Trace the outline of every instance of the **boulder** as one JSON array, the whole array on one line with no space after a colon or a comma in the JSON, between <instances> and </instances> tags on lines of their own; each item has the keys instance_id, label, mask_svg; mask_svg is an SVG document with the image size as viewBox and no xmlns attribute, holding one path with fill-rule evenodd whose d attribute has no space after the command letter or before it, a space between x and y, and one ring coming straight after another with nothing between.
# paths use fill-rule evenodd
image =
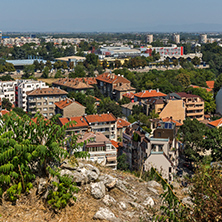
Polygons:
<instances>
[{"instance_id":1,"label":"boulder","mask_svg":"<svg viewBox=\"0 0 222 222\"><path fill-rule=\"evenodd\" d=\"M105 195L105 186L103 182L101 180L100 182L94 183L91 184L91 193L94 198L99 199L103 198Z\"/></svg>"},{"instance_id":2,"label":"boulder","mask_svg":"<svg viewBox=\"0 0 222 222\"><path fill-rule=\"evenodd\" d=\"M158 195L159 195L158 191L156 189L148 187L148 190Z\"/></svg>"},{"instance_id":3,"label":"boulder","mask_svg":"<svg viewBox=\"0 0 222 222\"><path fill-rule=\"evenodd\" d=\"M161 187L161 185L157 182L153 180L152 181L148 181L147 184L149 187Z\"/></svg>"},{"instance_id":4,"label":"boulder","mask_svg":"<svg viewBox=\"0 0 222 222\"><path fill-rule=\"evenodd\" d=\"M143 205L148 206L149 206L153 207L155 203L154 204L154 200L150 197L147 197L143 204Z\"/></svg>"},{"instance_id":5,"label":"boulder","mask_svg":"<svg viewBox=\"0 0 222 222\"><path fill-rule=\"evenodd\" d=\"M68 160L65 160L60 167L62 169L75 170L79 167L72 164L69 163Z\"/></svg>"},{"instance_id":6,"label":"boulder","mask_svg":"<svg viewBox=\"0 0 222 222\"><path fill-rule=\"evenodd\" d=\"M105 175L102 175L98 178L99 180L104 182L105 186L110 189L115 187L117 183L118 179L117 181L117 178L115 178L107 174L103 174Z\"/></svg>"},{"instance_id":7,"label":"boulder","mask_svg":"<svg viewBox=\"0 0 222 222\"><path fill-rule=\"evenodd\" d=\"M47 180L43 178L40 178L38 182L38 185L37 192L40 194L45 191L45 185L47 184Z\"/></svg>"},{"instance_id":8,"label":"boulder","mask_svg":"<svg viewBox=\"0 0 222 222\"><path fill-rule=\"evenodd\" d=\"M121 210L126 210L127 208L126 204L123 202L119 202L118 205Z\"/></svg>"},{"instance_id":9,"label":"boulder","mask_svg":"<svg viewBox=\"0 0 222 222\"><path fill-rule=\"evenodd\" d=\"M191 205L193 205L192 200L192 198L190 197L186 197L182 199L182 202L185 204L193 206Z\"/></svg>"},{"instance_id":10,"label":"boulder","mask_svg":"<svg viewBox=\"0 0 222 222\"><path fill-rule=\"evenodd\" d=\"M105 220L113 222L116 222L120 221L114 214L114 213L107 208L102 208L101 206L99 209L93 217L93 219Z\"/></svg>"},{"instance_id":11,"label":"boulder","mask_svg":"<svg viewBox=\"0 0 222 222\"><path fill-rule=\"evenodd\" d=\"M105 195L103 199L103 203L108 206L110 206L116 204L116 200L112 197L109 195Z\"/></svg>"},{"instance_id":12,"label":"boulder","mask_svg":"<svg viewBox=\"0 0 222 222\"><path fill-rule=\"evenodd\" d=\"M99 177L100 173L100 172L98 168L90 164L85 164L84 167L89 170L95 172Z\"/></svg>"}]
</instances>

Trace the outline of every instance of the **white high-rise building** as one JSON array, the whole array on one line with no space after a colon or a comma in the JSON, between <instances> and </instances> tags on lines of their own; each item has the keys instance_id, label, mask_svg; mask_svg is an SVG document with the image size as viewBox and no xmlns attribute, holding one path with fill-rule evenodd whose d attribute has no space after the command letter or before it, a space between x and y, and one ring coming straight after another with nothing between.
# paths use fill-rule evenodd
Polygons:
<instances>
[{"instance_id":1,"label":"white high-rise building","mask_svg":"<svg viewBox=\"0 0 222 222\"><path fill-rule=\"evenodd\" d=\"M203 44L207 43L207 34L201 34L199 37L199 43L205 43Z\"/></svg>"},{"instance_id":2,"label":"white high-rise building","mask_svg":"<svg viewBox=\"0 0 222 222\"><path fill-rule=\"evenodd\" d=\"M180 34L176 34L174 33L172 37L172 40L177 44L181 43L180 42Z\"/></svg>"},{"instance_id":3,"label":"white high-rise building","mask_svg":"<svg viewBox=\"0 0 222 222\"><path fill-rule=\"evenodd\" d=\"M4 98L8 99L13 105L15 101L15 88L17 84L17 81L0 81L0 96L1 100Z\"/></svg>"},{"instance_id":4,"label":"white high-rise building","mask_svg":"<svg viewBox=\"0 0 222 222\"><path fill-rule=\"evenodd\" d=\"M27 92L34 90L38 88L49 88L47 87L45 82L32 80L18 80L18 81L15 92L15 105L21 108L25 111L27 111Z\"/></svg>"},{"instance_id":5,"label":"white high-rise building","mask_svg":"<svg viewBox=\"0 0 222 222\"><path fill-rule=\"evenodd\" d=\"M153 41L153 36L154 35L150 34L148 35L147 36L147 43L152 43Z\"/></svg>"}]
</instances>

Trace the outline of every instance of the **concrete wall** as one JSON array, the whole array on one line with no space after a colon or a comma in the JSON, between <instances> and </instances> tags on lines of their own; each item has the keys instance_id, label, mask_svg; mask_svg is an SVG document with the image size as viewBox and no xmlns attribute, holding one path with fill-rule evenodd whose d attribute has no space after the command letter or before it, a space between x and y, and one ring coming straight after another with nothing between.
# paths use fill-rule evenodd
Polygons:
<instances>
[{"instance_id":1,"label":"concrete wall","mask_svg":"<svg viewBox=\"0 0 222 222\"><path fill-rule=\"evenodd\" d=\"M77 103L73 102L73 103L63 109L63 116L64 118L69 117L83 116L85 113L85 109L87 109L83 106Z\"/></svg>"},{"instance_id":2,"label":"concrete wall","mask_svg":"<svg viewBox=\"0 0 222 222\"><path fill-rule=\"evenodd\" d=\"M181 120L182 123L185 119L185 106L183 100L168 100L168 102L162 111L159 115L160 118L172 117L175 120Z\"/></svg>"}]
</instances>

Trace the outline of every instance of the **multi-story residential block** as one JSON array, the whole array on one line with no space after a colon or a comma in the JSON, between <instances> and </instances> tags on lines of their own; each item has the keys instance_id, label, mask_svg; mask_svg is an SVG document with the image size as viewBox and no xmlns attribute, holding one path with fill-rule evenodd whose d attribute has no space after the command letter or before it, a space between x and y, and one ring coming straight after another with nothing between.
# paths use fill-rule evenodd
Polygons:
<instances>
[{"instance_id":1,"label":"multi-story residential block","mask_svg":"<svg viewBox=\"0 0 222 222\"><path fill-rule=\"evenodd\" d=\"M123 132L125 132L126 128L130 125L132 124L124 119L120 118L118 118L117 121L117 137L118 141L122 141L123 137Z\"/></svg>"},{"instance_id":2,"label":"multi-story residential block","mask_svg":"<svg viewBox=\"0 0 222 222\"><path fill-rule=\"evenodd\" d=\"M112 99L114 99L117 101L121 99L122 99L122 95L128 92L136 93L135 92L135 88L131 87L131 82L124 77L125 76L118 74L119 75L115 75L114 73L104 73L96 77L98 87L104 96L109 97Z\"/></svg>"},{"instance_id":3,"label":"multi-story residential block","mask_svg":"<svg viewBox=\"0 0 222 222\"><path fill-rule=\"evenodd\" d=\"M183 100L181 99L174 99L171 97L164 99L158 99L154 98L148 99L143 102L142 103L144 110L145 114L149 116L154 109L154 112L158 114L160 118L164 118L171 117L171 118L180 122L183 122L185 119L185 105Z\"/></svg>"},{"instance_id":4,"label":"multi-story residential block","mask_svg":"<svg viewBox=\"0 0 222 222\"><path fill-rule=\"evenodd\" d=\"M141 101L141 102L146 100L149 99L153 98L158 99L163 99L167 97L167 95L163 93L160 92L159 89L155 90L151 89L149 90L145 90L141 92L135 93L134 95L134 99L135 103L137 101Z\"/></svg>"},{"instance_id":5,"label":"multi-story residential block","mask_svg":"<svg viewBox=\"0 0 222 222\"><path fill-rule=\"evenodd\" d=\"M115 116L111 113L106 113L104 114L88 115L84 116L90 127L92 132L101 132L109 139L117 141L117 120Z\"/></svg>"},{"instance_id":6,"label":"multi-story residential block","mask_svg":"<svg viewBox=\"0 0 222 222\"><path fill-rule=\"evenodd\" d=\"M191 94L188 94L184 92L179 92L181 93L169 93L171 94L169 95L175 99L179 99L180 100L182 99L185 105L185 110L186 118L188 117L192 119L196 118L198 120L204 120L204 100L199 96Z\"/></svg>"},{"instance_id":7,"label":"multi-story residential block","mask_svg":"<svg viewBox=\"0 0 222 222\"><path fill-rule=\"evenodd\" d=\"M135 123L126 128L126 130L123 134L123 148L122 152L126 153L131 169L138 170L142 169L146 171L150 170L152 166L162 173L163 177L169 181L173 181L173 175L176 171L176 168L178 164L178 160L179 156L177 142L175 138L176 127L173 122L159 122L157 128L154 132L154 136L150 136L150 134L146 132L142 129L138 123Z\"/></svg>"},{"instance_id":8,"label":"multi-story residential block","mask_svg":"<svg viewBox=\"0 0 222 222\"><path fill-rule=\"evenodd\" d=\"M61 114L61 117L68 118L66 117L71 117L82 116L86 113L85 112L86 107L85 107L78 102L74 100L68 98L64 98L64 99L58 102L55 102L55 113L57 114Z\"/></svg>"},{"instance_id":9,"label":"multi-story residential block","mask_svg":"<svg viewBox=\"0 0 222 222\"><path fill-rule=\"evenodd\" d=\"M10 102L14 104L15 102L15 89L17 85L17 81L0 81L0 97L1 99L5 98L9 100Z\"/></svg>"},{"instance_id":10,"label":"multi-story residential block","mask_svg":"<svg viewBox=\"0 0 222 222\"><path fill-rule=\"evenodd\" d=\"M84 117L82 116L78 116L80 117L63 118L59 118L58 120L58 124L61 126L66 125L64 124L69 124L66 130L66 134L69 135L73 134L71 133L79 134L83 134L88 131L90 131L90 128L88 123Z\"/></svg>"},{"instance_id":11,"label":"multi-story residential block","mask_svg":"<svg viewBox=\"0 0 222 222\"><path fill-rule=\"evenodd\" d=\"M70 122L71 126L67 128L67 132L70 134L72 132L79 133L81 134L87 131L96 132L100 132L102 133L109 139L117 141L117 119L110 113L105 113L107 114L102 114L86 115L78 117L64 118L59 118L59 125L63 125ZM72 124L71 121L75 121L77 123Z\"/></svg>"},{"instance_id":12,"label":"multi-story residential block","mask_svg":"<svg viewBox=\"0 0 222 222\"><path fill-rule=\"evenodd\" d=\"M200 34L199 39L199 43L203 43L203 44L207 43L207 34Z\"/></svg>"},{"instance_id":13,"label":"multi-story residential block","mask_svg":"<svg viewBox=\"0 0 222 222\"><path fill-rule=\"evenodd\" d=\"M21 108L25 111L27 111L27 92L29 92L38 88L48 88L48 87L45 82L32 80L18 80L17 82L17 86L15 88L15 105L20 108Z\"/></svg>"},{"instance_id":14,"label":"multi-story residential block","mask_svg":"<svg viewBox=\"0 0 222 222\"><path fill-rule=\"evenodd\" d=\"M153 41L153 34L148 34L146 40L147 43L152 43Z\"/></svg>"},{"instance_id":15,"label":"multi-story residential block","mask_svg":"<svg viewBox=\"0 0 222 222\"><path fill-rule=\"evenodd\" d=\"M62 89L66 90L68 92L79 92L86 93L87 90L94 90L93 84L94 85L98 84L95 77L89 77L87 78L74 78L76 79L70 78L63 78L56 81L51 84L56 87L60 87Z\"/></svg>"},{"instance_id":16,"label":"multi-story residential block","mask_svg":"<svg viewBox=\"0 0 222 222\"><path fill-rule=\"evenodd\" d=\"M221 115L222 115L222 86L218 92L217 91L216 100L216 112Z\"/></svg>"},{"instance_id":17,"label":"multi-story residential block","mask_svg":"<svg viewBox=\"0 0 222 222\"><path fill-rule=\"evenodd\" d=\"M58 102L65 98L66 98L68 93L66 91L56 88L39 88L32 91L28 92L27 93L27 110L29 113L30 111L33 116L39 111L44 117L49 118L55 115L55 102Z\"/></svg>"},{"instance_id":18,"label":"multi-story residential block","mask_svg":"<svg viewBox=\"0 0 222 222\"><path fill-rule=\"evenodd\" d=\"M117 151L115 147L116 146L113 146L111 142L106 136L99 132L87 132L82 135L80 135L78 141L77 139L77 143L83 143L85 144L78 149L81 151L85 151L89 152L90 156L89 160L100 163L101 165L115 169L117 169Z\"/></svg>"},{"instance_id":19,"label":"multi-story residential block","mask_svg":"<svg viewBox=\"0 0 222 222\"><path fill-rule=\"evenodd\" d=\"M177 44L181 43L180 42L180 34L176 34L174 33L172 37L172 40Z\"/></svg>"}]
</instances>

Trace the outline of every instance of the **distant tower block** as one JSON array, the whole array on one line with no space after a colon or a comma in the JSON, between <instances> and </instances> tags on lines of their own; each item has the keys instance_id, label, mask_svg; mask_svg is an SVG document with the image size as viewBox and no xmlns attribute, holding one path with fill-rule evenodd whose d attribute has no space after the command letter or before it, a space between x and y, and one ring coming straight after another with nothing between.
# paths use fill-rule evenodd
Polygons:
<instances>
[{"instance_id":1,"label":"distant tower block","mask_svg":"<svg viewBox=\"0 0 222 222\"><path fill-rule=\"evenodd\" d=\"M148 35L147 36L147 43L152 43L153 41L153 36L154 35L150 34Z\"/></svg>"},{"instance_id":2,"label":"distant tower block","mask_svg":"<svg viewBox=\"0 0 222 222\"><path fill-rule=\"evenodd\" d=\"M207 43L207 34L200 34L199 39L199 43Z\"/></svg>"},{"instance_id":3,"label":"distant tower block","mask_svg":"<svg viewBox=\"0 0 222 222\"><path fill-rule=\"evenodd\" d=\"M0 31L0 42L1 44L2 36L2 31Z\"/></svg>"},{"instance_id":4,"label":"distant tower block","mask_svg":"<svg viewBox=\"0 0 222 222\"><path fill-rule=\"evenodd\" d=\"M180 42L180 35L178 34L173 34L172 39L176 44L179 44Z\"/></svg>"}]
</instances>

